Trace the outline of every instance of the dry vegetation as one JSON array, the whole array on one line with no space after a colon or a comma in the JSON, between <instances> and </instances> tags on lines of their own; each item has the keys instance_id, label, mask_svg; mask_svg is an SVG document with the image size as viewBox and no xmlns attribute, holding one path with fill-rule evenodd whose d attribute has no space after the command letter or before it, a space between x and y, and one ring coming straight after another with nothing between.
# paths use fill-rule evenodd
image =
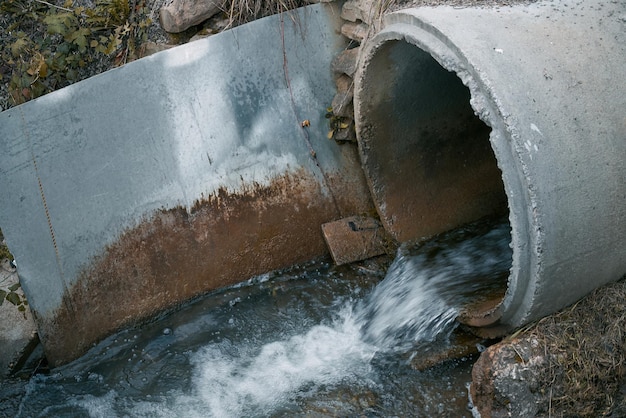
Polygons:
<instances>
[{"instance_id":1,"label":"dry vegetation","mask_svg":"<svg viewBox=\"0 0 626 418\"><path fill-rule=\"evenodd\" d=\"M211 22L196 26L181 34L169 35L162 30L158 22L158 11L167 0L2 0L0 4L0 96L0 110L4 110L128 62L142 55L142 47L146 42L176 44L186 42L196 33L207 29ZM262 17L305 5L304 0L230 0L224 3L222 19L228 22L224 27L232 27Z\"/></svg>"},{"instance_id":2,"label":"dry vegetation","mask_svg":"<svg viewBox=\"0 0 626 418\"><path fill-rule=\"evenodd\" d=\"M578 417L625 416L624 389L626 389L626 277L620 281L597 290L571 307L551 316L544 318L527 330L524 334L536 338L546 355L547 366L540 375L540 380L549 397L549 416Z\"/></svg>"},{"instance_id":3,"label":"dry vegetation","mask_svg":"<svg viewBox=\"0 0 626 418\"><path fill-rule=\"evenodd\" d=\"M263 17L284 12L290 10L307 5L309 3L305 0L230 0L225 5L224 10L227 15L229 23L228 27L235 26Z\"/></svg>"},{"instance_id":4,"label":"dry vegetation","mask_svg":"<svg viewBox=\"0 0 626 418\"><path fill-rule=\"evenodd\" d=\"M3 109L20 104L126 62L140 43L146 40L151 20L148 15L149 11L144 1L110 0L96 0L92 5L72 1L16 0L3 0L0 4L0 25L5 28L0 35L0 56L2 63L0 71L2 93L0 103Z\"/></svg>"}]
</instances>

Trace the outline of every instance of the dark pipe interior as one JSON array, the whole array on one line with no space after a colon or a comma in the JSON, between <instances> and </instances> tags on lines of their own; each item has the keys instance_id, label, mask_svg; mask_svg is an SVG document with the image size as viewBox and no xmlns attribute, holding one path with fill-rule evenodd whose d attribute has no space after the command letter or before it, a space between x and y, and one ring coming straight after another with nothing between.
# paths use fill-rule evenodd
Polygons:
<instances>
[{"instance_id":1,"label":"dark pipe interior","mask_svg":"<svg viewBox=\"0 0 626 418\"><path fill-rule=\"evenodd\" d=\"M446 70L426 52L404 41L391 41L383 44L372 57L363 75L362 94L360 100L360 139L366 173L382 220L389 232L400 242L432 236L486 216L507 213L507 201L500 171L489 141L490 128L477 117L470 105L470 91L454 73Z\"/></svg>"}]
</instances>

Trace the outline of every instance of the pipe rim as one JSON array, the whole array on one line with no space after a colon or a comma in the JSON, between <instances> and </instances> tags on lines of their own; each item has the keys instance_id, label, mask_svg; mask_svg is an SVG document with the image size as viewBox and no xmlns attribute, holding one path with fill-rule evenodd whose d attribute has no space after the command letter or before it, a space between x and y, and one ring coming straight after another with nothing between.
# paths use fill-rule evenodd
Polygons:
<instances>
[{"instance_id":1,"label":"pipe rim","mask_svg":"<svg viewBox=\"0 0 626 418\"><path fill-rule=\"evenodd\" d=\"M384 28L363 44L355 77L355 91L354 95L355 123L361 159L371 193L376 197L377 193L366 167L370 140L363 133L367 117L361 106L368 96L364 89L372 60L384 45L390 42L405 42L429 54L442 68L455 74L468 89L471 97L470 104L475 113L491 130L489 141L501 173L507 200L511 233L512 261L505 294L499 304L460 315L459 321L473 328L477 334L490 337L502 335L519 324L524 322L529 315L533 295L536 285L533 278L538 277L538 272L532 270L541 268L541 229L533 191L529 186L529 174L520 159L520 150L516 149L516 130L510 123L512 118L503 110L485 75L477 71L463 54L442 32L411 15L401 11L386 16ZM374 198L377 211L381 214L385 211L378 199ZM386 229L390 226L383 222Z\"/></svg>"}]
</instances>

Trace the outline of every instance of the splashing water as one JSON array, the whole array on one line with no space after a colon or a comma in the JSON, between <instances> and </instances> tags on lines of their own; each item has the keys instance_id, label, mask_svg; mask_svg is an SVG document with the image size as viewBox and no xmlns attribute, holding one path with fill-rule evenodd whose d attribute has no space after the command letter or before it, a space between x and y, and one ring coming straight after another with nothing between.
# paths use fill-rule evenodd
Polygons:
<instances>
[{"instance_id":1,"label":"splashing water","mask_svg":"<svg viewBox=\"0 0 626 418\"><path fill-rule=\"evenodd\" d=\"M293 400L294 393L301 393L319 386L332 386L344 381L350 381L365 377L370 371L369 362L376 350L360 341L358 329L348 316L343 316L342 320L329 326L325 325L316 325L303 335L297 335L285 340L268 343L259 350L244 350L233 355L231 344L206 347L197 354L195 361L198 372L196 379L197 393L214 416L248 416L268 414Z\"/></svg>"},{"instance_id":2,"label":"splashing water","mask_svg":"<svg viewBox=\"0 0 626 418\"><path fill-rule=\"evenodd\" d=\"M386 277L360 306L359 318L363 329L363 338L383 350L406 350L416 343L432 341L437 337L447 336L452 332L459 309L476 297L479 291L485 291L494 284L501 284L495 280L507 273L511 263L510 232L508 223L502 223L492 229L487 229L485 223L478 223L440 236L421 245L404 245L400 250Z\"/></svg>"},{"instance_id":3,"label":"splashing water","mask_svg":"<svg viewBox=\"0 0 626 418\"><path fill-rule=\"evenodd\" d=\"M442 388L426 389L434 378L413 371L402 361L380 363L381 358L414 349L417 344L444 337L454 330L454 321L461 306L510 267L509 228L507 222L490 229L482 224L471 226L420 244L402 246L384 280L371 289L380 277L354 266L349 281L342 277L343 271L323 263L305 271L295 269L255 278L246 285L234 286L167 318L143 327L139 336L136 330L128 330L106 340L76 362L56 370L54 375L33 377L22 390L19 402L0 391L0 412L15 416L172 417L306 416L312 411L324 415L394 414L419 416L444 413L449 406L440 399Z\"/></svg>"}]
</instances>

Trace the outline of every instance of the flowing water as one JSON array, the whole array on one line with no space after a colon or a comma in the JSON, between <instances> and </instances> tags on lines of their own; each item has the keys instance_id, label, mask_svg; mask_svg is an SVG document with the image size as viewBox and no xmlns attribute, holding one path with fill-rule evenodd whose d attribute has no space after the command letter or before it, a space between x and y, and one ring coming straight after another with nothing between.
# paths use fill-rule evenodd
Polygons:
<instances>
[{"instance_id":1,"label":"flowing water","mask_svg":"<svg viewBox=\"0 0 626 418\"><path fill-rule=\"evenodd\" d=\"M410 360L420 356L427 344L445 341L456 326L455 317L464 304L501 282L511 264L509 223L487 224L482 223L449 233L428 242L403 246L389 268L379 259L337 268L323 259L257 277L242 284L217 291L149 324L117 333L92 348L85 356L48 374L36 374L28 378L4 381L0 389L0 416L31 417L221 417L432 416L471 417L467 404L467 385L470 380L471 358L449 361L421 372L410 367Z\"/></svg>"}]
</instances>

